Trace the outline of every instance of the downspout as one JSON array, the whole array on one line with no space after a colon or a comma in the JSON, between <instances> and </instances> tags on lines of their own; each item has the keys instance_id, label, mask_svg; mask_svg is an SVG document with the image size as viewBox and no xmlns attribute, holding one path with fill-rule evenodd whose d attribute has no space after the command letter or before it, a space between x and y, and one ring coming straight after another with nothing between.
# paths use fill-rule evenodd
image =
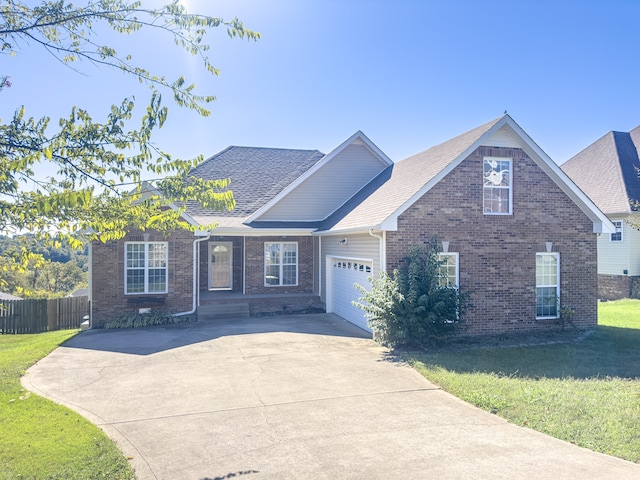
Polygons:
<instances>
[{"instance_id":1,"label":"downspout","mask_svg":"<svg viewBox=\"0 0 640 480\"><path fill-rule=\"evenodd\" d=\"M198 269L199 265L198 243L209 240L211 235L208 231L205 236L201 238L197 238L193 243L193 300L192 309L189 311L181 312L173 314L174 318L175 317L190 315L196 312L198 301L199 287L198 289L199 281Z\"/></svg>"},{"instance_id":2,"label":"downspout","mask_svg":"<svg viewBox=\"0 0 640 480\"><path fill-rule=\"evenodd\" d=\"M92 328L93 320L93 304L92 300L93 276L93 262L92 243L93 242L89 241L88 250L88 291L89 313L89 328Z\"/></svg>"},{"instance_id":3,"label":"downspout","mask_svg":"<svg viewBox=\"0 0 640 480\"><path fill-rule=\"evenodd\" d=\"M323 263L322 258L323 260L322 251L322 235L317 238L319 239L318 258L318 269L319 273L318 282L318 294L321 299L322 297L322 273Z\"/></svg>"},{"instance_id":4,"label":"downspout","mask_svg":"<svg viewBox=\"0 0 640 480\"><path fill-rule=\"evenodd\" d=\"M374 234L373 229L369 229L369 234L372 236L380 239L380 250L379 254L380 260L380 266L379 271L386 271L386 259L385 242L386 238L384 230L381 234Z\"/></svg>"}]
</instances>

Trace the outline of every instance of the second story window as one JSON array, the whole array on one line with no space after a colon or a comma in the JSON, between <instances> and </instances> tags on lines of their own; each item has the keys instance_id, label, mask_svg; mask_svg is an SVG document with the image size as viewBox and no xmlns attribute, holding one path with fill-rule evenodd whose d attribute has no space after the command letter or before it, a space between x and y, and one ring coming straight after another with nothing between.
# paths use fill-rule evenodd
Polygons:
<instances>
[{"instance_id":1,"label":"second story window","mask_svg":"<svg viewBox=\"0 0 640 480\"><path fill-rule=\"evenodd\" d=\"M623 238L623 222L621 221L612 221L612 222L615 227L615 233L610 234L610 241L613 242L622 242Z\"/></svg>"},{"instance_id":2,"label":"second story window","mask_svg":"<svg viewBox=\"0 0 640 480\"><path fill-rule=\"evenodd\" d=\"M512 214L512 159L499 157L485 157L483 160L483 212L487 215L508 215Z\"/></svg>"}]
</instances>

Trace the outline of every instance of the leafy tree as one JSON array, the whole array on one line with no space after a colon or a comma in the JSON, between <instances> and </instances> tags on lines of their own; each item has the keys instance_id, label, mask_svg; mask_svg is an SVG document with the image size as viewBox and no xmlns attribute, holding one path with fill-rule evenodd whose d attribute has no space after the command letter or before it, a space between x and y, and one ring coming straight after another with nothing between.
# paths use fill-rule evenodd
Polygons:
<instances>
[{"instance_id":1,"label":"leafy tree","mask_svg":"<svg viewBox=\"0 0 640 480\"><path fill-rule=\"evenodd\" d=\"M6 236L0 235L0 256L8 256L17 257L22 249L32 253L41 255L43 259L62 263L73 262L79 267L86 271L87 267L88 246L81 250L71 248L67 241L57 242L45 241L32 234L22 234L24 235Z\"/></svg>"},{"instance_id":2,"label":"leafy tree","mask_svg":"<svg viewBox=\"0 0 640 480\"><path fill-rule=\"evenodd\" d=\"M88 249L74 249L69 246L68 242L46 241L32 234L24 234L13 236L0 236L0 289L7 292L22 296L34 296L30 292L41 292L35 296L44 297L53 295L60 296L87 284L88 259ZM47 282L43 283L45 277Z\"/></svg>"},{"instance_id":3,"label":"leafy tree","mask_svg":"<svg viewBox=\"0 0 640 480\"><path fill-rule=\"evenodd\" d=\"M0 54L7 56L23 50L25 46L40 46L73 69L83 62L118 69L148 86L150 90L149 102L142 117L136 120L135 99L131 97L115 103L107 117L97 121L84 109L73 106L68 116L56 122L47 117L38 119L30 117L22 106L7 123L0 122L0 231L31 231L46 235L66 235L70 243L79 244L75 232L88 232L91 239L109 240L123 237L128 229L154 229L165 232L178 228L193 230L181 217L182 209L171 208L194 200L211 209L230 209L235 206L228 179L203 181L188 174L202 157L189 160L177 159L157 147L151 138L166 121L168 110L162 100L162 93L170 93L175 103L205 116L209 114L207 106L215 97L196 93L195 86L182 77L172 80L141 67L130 54L119 52L101 40L106 31L129 35L159 32L172 39L178 47L199 58L204 69L214 75L219 73L207 56L210 45L204 40L209 32L221 26L229 36L257 40L260 34L246 29L238 19L229 20L189 13L177 0L160 8L146 8L137 0L94 0L81 7L65 0L47 1L33 7L19 0L0 1ZM157 189L145 191L144 173L166 177L157 183ZM43 163L55 165L56 175L42 179L37 174L38 166ZM0 72L0 91L12 86L7 72ZM24 185L37 185L28 191Z\"/></svg>"},{"instance_id":4,"label":"leafy tree","mask_svg":"<svg viewBox=\"0 0 640 480\"><path fill-rule=\"evenodd\" d=\"M0 269L4 283L3 290L24 298L53 298L66 295L79 288L87 286L87 273L74 262L61 263L43 259L40 255L33 255L24 263L15 262L11 257L0 257Z\"/></svg>"},{"instance_id":5,"label":"leafy tree","mask_svg":"<svg viewBox=\"0 0 640 480\"><path fill-rule=\"evenodd\" d=\"M432 241L426 248L416 247L411 248L406 258L401 261L401 268L394 270L393 276L381 271L378 278L369 278L372 287L368 290L360 285L356 285L362 296L359 302L353 303L365 311L365 315L377 338L382 343L388 345L425 346L437 339L449 336L458 332L463 323L463 317L468 301L468 293L462 292L455 286L444 284L442 266L444 261L440 256L436 241Z\"/></svg>"}]
</instances>

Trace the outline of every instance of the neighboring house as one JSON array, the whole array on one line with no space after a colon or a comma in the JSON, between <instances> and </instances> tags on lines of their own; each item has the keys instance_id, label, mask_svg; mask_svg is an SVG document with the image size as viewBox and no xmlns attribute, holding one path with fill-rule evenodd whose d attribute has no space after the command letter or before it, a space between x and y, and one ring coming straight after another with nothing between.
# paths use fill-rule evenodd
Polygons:
<instances>
[{"instance_id":1,"label":"neighboring house","mask_svg":"<svg viewBox=\"0 0 640 480\"><path fill-rule=\"evenodd\" d=\"M0 293L0 301L3 300L22 300L22 298L7 293L1 292Z\"/></svg>"},{"instance_id":2,"label":"neighboring house","mask_svg":"<svg viewBox=\"0 0 640 480\"><path fill-rule=\"evenodd\" d=\"M108 317L124 312L157 306L179 313L209 310L232 304L248 305L252 315L325 309L367 329L363 313L351 303L359 297L353 283L368 285L367 277L397 268L411 247L437 238L449 263L449 276L463 289L472 293L472 304L466 315L469 335L555 329L560 312L559 305L574 308L576 325L587 327L597 324L596 234L613 232L613 224L507 114L458 137L395 164L359 131L325 156L317 151L230 147L205 161L193 173L206 178L231 178L237 208L229 213L216 213L188 204L185 218L196 225L219 224L214 230L194 235L179 231L166 238L153 233L132 233L121 241L91 244L91 283L92 327L101 327Z\"/></svg>"},{"instance_id":3,"label":"neighboring house","mask_svg":"<svg viewBox=\"0 0 640 480\"><path fill-rule=\"evenodd\" d=\"M640 212L637 204L640 200L640 180L638 176L640 167L640 126L629 132L610 132L567 161L561 167L570 177L612 221L616 229L613 233L600 235L598 239L599 298L609 300L630 297L640 298L640 233L637 228L640 223Z\"/></svg>"},{"instance_id":4,"label":"neighboring house","mask_svg":"<svg viewBox=\"0 0 640 480\"><path fill-rule=\"evenodd\" d=\"M70 293L67 297L77 297L88 296L88 288L79 288L74 291Z\"/></svg>"}]
</instances>

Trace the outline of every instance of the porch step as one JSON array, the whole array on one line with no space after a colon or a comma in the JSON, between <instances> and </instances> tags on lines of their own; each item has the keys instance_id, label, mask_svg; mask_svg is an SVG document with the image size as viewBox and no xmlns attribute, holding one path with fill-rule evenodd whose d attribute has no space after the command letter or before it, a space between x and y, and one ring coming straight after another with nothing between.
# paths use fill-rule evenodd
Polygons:
<instances>
[{"instance_id":1,"label":"porch step","mask_svg":"<svg viewBox=\"0 0 640 480\"><path fill-rule=\"evenodd\" d=\"M225 304L215 304L201 305L198 309L198 320L207 320L225 318L245 318L250 316L249 303L227 303Z\"/></svg>"}]
</instances>

